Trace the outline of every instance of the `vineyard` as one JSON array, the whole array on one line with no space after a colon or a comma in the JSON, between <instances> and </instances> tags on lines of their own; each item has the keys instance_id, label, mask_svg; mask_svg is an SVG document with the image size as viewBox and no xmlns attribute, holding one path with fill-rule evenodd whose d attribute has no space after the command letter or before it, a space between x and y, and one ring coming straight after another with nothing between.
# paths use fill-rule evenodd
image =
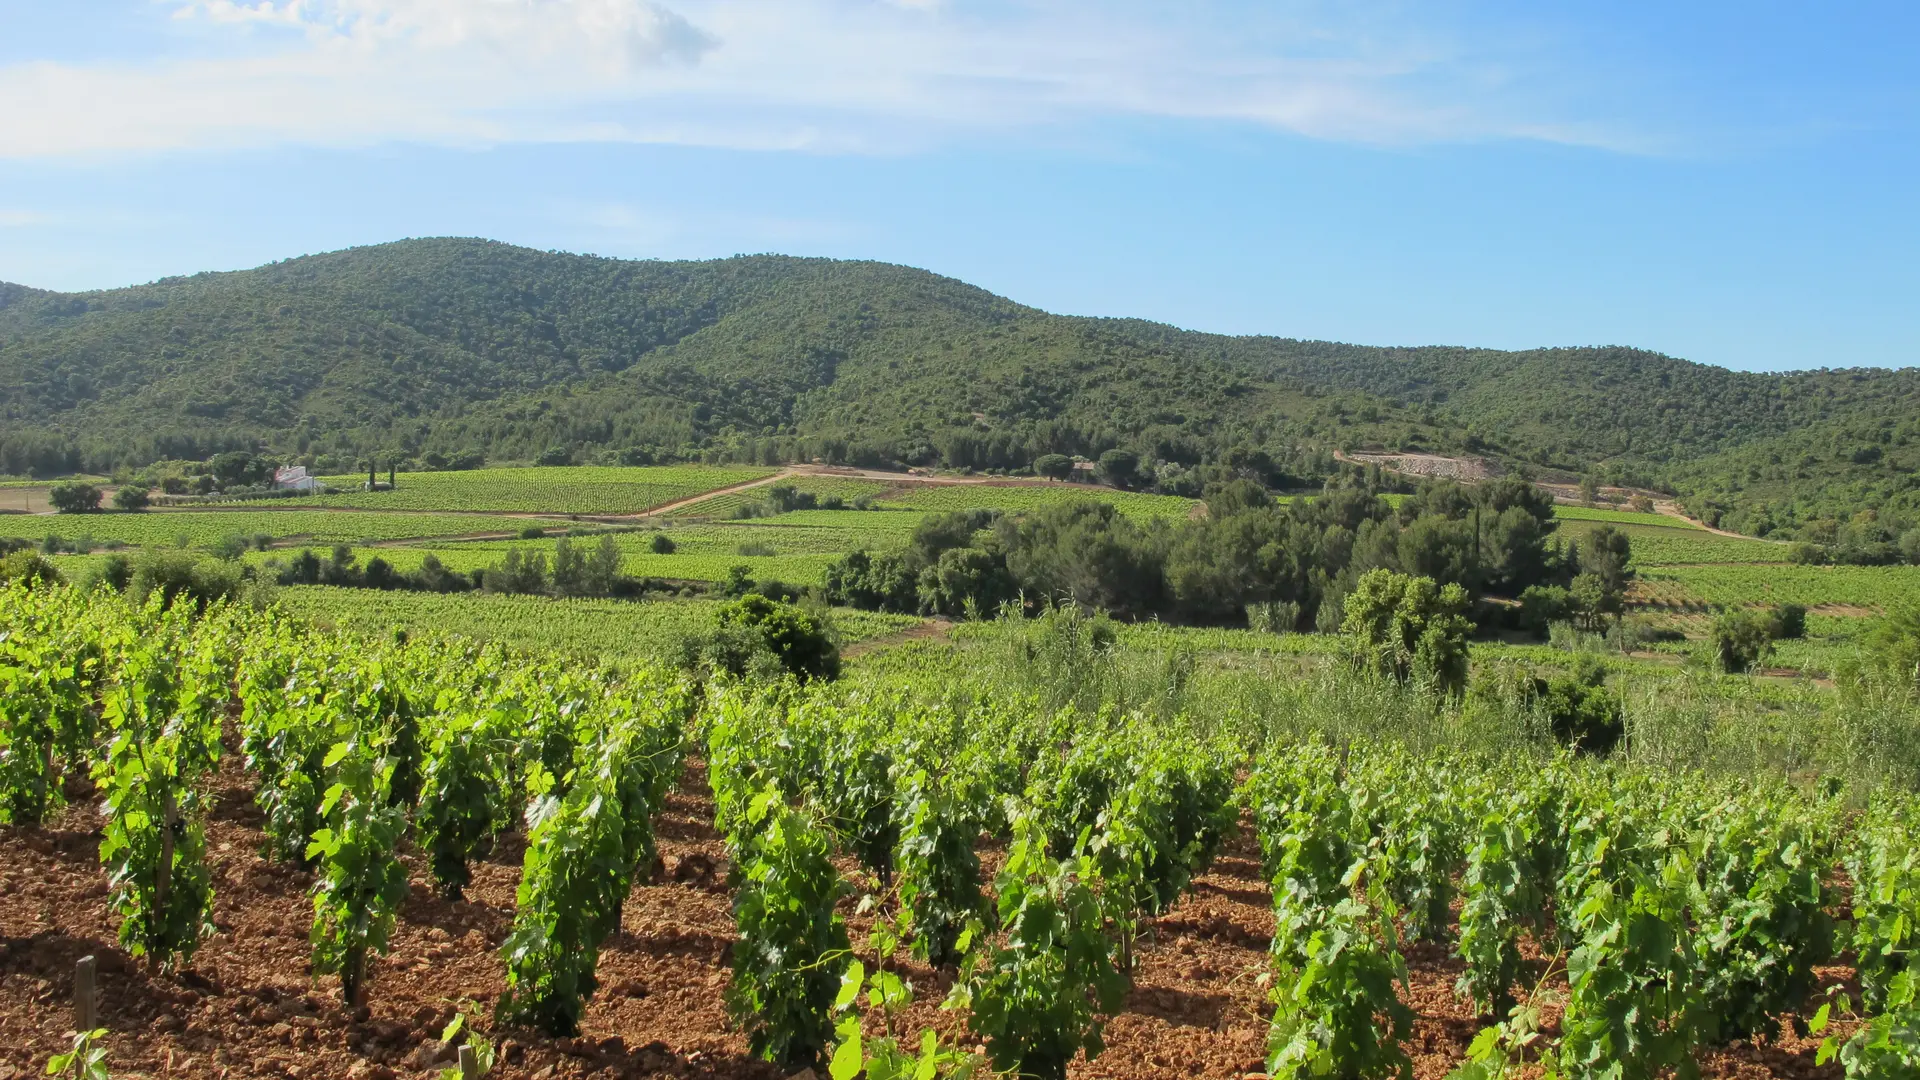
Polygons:
<instances>
[{"instance_id":1,"label":"vineyard","mask_svg":"<svg viewBox=\"0 0 1920 1080\"><path fill-rule=\"evenodd\" d=\"M278 596L281 606L301 619L320 626L371 636L389 636L397 627L417 633L449 634L517 647L631 662L656 661L671 654L687 636L712 630L719 604L707 599L659 600L643 602L487 595L397 593L312 586L282 588ZM920 623L916 618L842 609L834 611L831 619L842 644L850 645L897 632Z\"/></svg>"},{"instance_id":2,"label":"vineyard","mask_svg":"<svg viewBox=\"0 0 1920 1080\"><path fill-rule=\"evenodd\" d=\"M141 547L176 547L211 548L227 538L265 536L277 542L303 540L318 544L382 542L468 534L524 524L516 520L499 522L458 514L350 512L310 510L182 510L70 515L0 515L0 536L39 541L51 535L68 542L91 541L89 546L113 544Z\"/></svg>"},{"instance_id":3,"label":"vineyard","mask_svg":"<svg viewBox=\"0 0 1920 1080\"><path fill-rule=\"evenodd\" d=\"M411 511L472 511L565 514L630 515L719 488L773 476L773 469L738 467L674 466L644 467L587 467L553 466L403 474L396 490L368 492L362 489L366 475L327 477L324 481L338 492L315 497L316 505Z\"/></svg>"},{"instance_id":4,"label":"vineyard","mask_svg":"<svg viewBox=\"0 0 1920 1080\"><path fill-rule=\"evenodd\" d=\"M773 578L797 584L818 584L827 565L839 556L857 549L888 550L903 546L907 531L895 528L863 529L844 524L826 525L788 524L785 516L741 522L684 524L658 531L613 532L613 539L628 574L684 581L724 581L734 566L746 566L756 578ZM429 552L450 569L465 571L494 565L510 551L552 557L556 540L534 540L431 541L358 553L363 559L375 555L402 569L415 569ZM904 516L894 512L844 512L849 516L887 519ZM656 546L659 535L671 543L673 551L662 554Z\"/></svg>"},{"instance_id":5,"label":"vineyard","mask_svg":"<svg viewBox=\"0 0 1920 1080\"><path fill-rule=\"evenodd\" d=\"M756 579L775 579L801 585L818 584L833 555L790 552L774 538L769 542L749 533L731 538L729 543L693 543L671 554L658 554L648 550L643 540L637 544L629 537L621 537L622 567L628 574L678 581L723 582L735 566L745 566ZM510 551L551 557L554 541L484 542L372 549L359 552L360 558L380 557L399 570L416 570L430 554L449 569L463 572L495 565Z\"/></svg>"},{"instance_id":6,"label":"vineyard","mask_svg":"<svg viewBox=\"0 0 1920 1080\"><path fill-rule=\"evenodd\" d=\"M1603 522L1613 524L1685 529L1706 532L1698 524L1686 519L1655 513L1616 510L1594 507L1585 507L1562 503L1554 505L1554 516L1564 521Z\"/></svg>"},{"instance_id":7,"label":"vineyard","mask_svg":"<svg viewBox=\"0 0 1920 1080\"><path fill-rule=\"evenodd\" d=\"M839 531L854 543L865 543L890 536L892 542L901 542L924 517L923 513L914 511L873 509L864 511L815 509L791 511L774 517L748 520L732 523L738 528L784 529L788 528L827 529Z\"/></svg>"},{"instance_id":8,"label":"vineyard","mask_svg":"<svg viewBox=\"0 0 1920 1080\"><path fill-rule=\"evenodd\" d=\"M1719 536L1703 530L1636 525L1621 527L1631 540L1635 565L1642 567L1677 565L1761 563L1780 564L1786 562L1786 550L1783 545L1760 540ZM1562 526L1577 539L1583 530L1577 526Z\"/></svg>"},{"instance_id":9,"label":"vineyard","mask_svg":"<svg viewBox=\"0 0 1920 1080\"><path fill-rule=\"evenodd\" d=\"M820 511L799 511L784 515L725 524L686 525L673 528L669 534L687 550L737 548L740 544L758 542L776 546L782 553L841 554L864 547L890 547L904 543L904 537L919 520L919 515L882 511L850 512ZM792 520L804 516L833 516L819 523Z\"/></svg>"},{"instance_id":10,"label":"vineyard","mask_svg":"<svg viewBox=\"0 0 1920 1080\"><path fill-rule=\"evenodd\" d=\"M1920 596L1920 567L1792 566L1759 566L1717 565L1713 566L1677 566L1650 568L1641 575L1649 602L1674 606L1732 607L1737 605L1794 603L1813 608L1828 605L1851 609L1854 614L1870 614L1890 609Z\"/></svg>"},{"instance_id":11,"label":"vineyard","mask_svg":"<svg viewBox=\"0 0 1920 1080\"><path fill-rule=\"evenodd\" d=\"M800 474L781 481L801 493L812 495L818 501L839 500L847 505L859 498L876 496L887 490L888 484L878 481L838 476ZM670 516L727 519L738 517L744 508L766 499L766 491L756 488L713 496L681 507L671 512Z\"/></svg>"},{"instance_id":12,"label":"vineyard","mask_svg":"<svg viewBox=\"0 0 1920 1080\"><path fill-rule=\"evenodd\" d=\"M1912 928L1920 923L1919 803L1896 792L1573 755L1518 738L1496 754L1391 736L1330 743L1228 716L1077 707L986 682L700 683L650 663L589 663L442 637L315 631L286 616L240 609L138 608L57 588L0 592L0 986L0 1067L27 1076L69 1048L73 961L98 957L101 1030L82 1039L119 1074L267 1077L434 1075L462 1044L491 1076L868 1076L1227 1076L1652 1078L1658 1076L1901 1077L1920 1069ZM557 613L542 632L607 624L575 605L513 600ZM1030 636L1024 651L1044 668L1048 645ZM1314 693L1375 695L1361 682Z\"/></svg>"},{"instance_id":13,"label":"vineyard","mask_svg":"<svg viewBox=\"0 0 1920 1080\"><path fill-rule=\"evenodd\" d=\"M1193 500L1172 496L1122 492L1112 488L1063 483L1046 485L955 484L932 485L882 499L882 506L933 512L947 512L971 509L997 509L1011 513L1029 511L1075 499L1091 499L1110 503L1127 516L1145 520L1160 517L1184 517L1192 512L1196 504Z\"/></svg>"}]
</instances>

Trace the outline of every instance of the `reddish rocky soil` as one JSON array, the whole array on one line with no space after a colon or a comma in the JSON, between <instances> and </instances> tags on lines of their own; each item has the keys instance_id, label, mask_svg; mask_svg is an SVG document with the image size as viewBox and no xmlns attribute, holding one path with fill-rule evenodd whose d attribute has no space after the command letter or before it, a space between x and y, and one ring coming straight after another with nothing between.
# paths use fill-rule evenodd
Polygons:
<instances>
[{"instance_id":1,"label":"reddish rocky soil","mask_svg":"<svg viewBox=\"0 0 1920 1080\"><path fill-rule=\"evenodd\" d=\"M71 973L79 956L98 957L102 1021L116 1077L387 1078L434 1076L451 1056L436 1039L457 1008L466 1008L503 1049L497 1077L779 1077L778 1070L749 1058L745 1037L729 1029L723 1002L733 937L723 847L714 832L704 772L694 762L658 827L665 870L634 890L625 910L624 929L606 944L581 1039L561 1040L494 1028L487 1016L504 985L496 950L510 925L522 851L507 844L479 865L465 901L445 902L432 895L421 859L405 854L414 881L387 955L374 963L366 1007L343 1009L336 980L308 975L308 875L264 860L251 788L231 764L222 767L208 838L218 891L213 935L182 973L153 976L116 946L94 805L79 799L46 829L0 829L0 1080L35 1078L71 1037ZM1257 851L1243 835L1172 912L1156 921L1141 948L1135 988L1106 1029L1107 1053L1073 1068L1078 1078L1240 1077L1261 1068L1271 896L1260 880ZM1419 1016L1407 1045L1420 1080L1437 1080L1458 1063L1481 1022L1451 991L1461 965L1441 949L1419 945L1410 950L1411 985L1404 996ZM1706 1076L1745 1079L1838 1077L1837 1069L1814 1066L1815 1044L1786 1032L1771 1046L1745 1045L1701 1053ZM939 1009L951 977L908 962L903 966L919 997L904 1019L912 1033L928 1024L969 1045L963 1015ZM847 901L857 948L872 920Z\"/></svg>"}]
</instances>

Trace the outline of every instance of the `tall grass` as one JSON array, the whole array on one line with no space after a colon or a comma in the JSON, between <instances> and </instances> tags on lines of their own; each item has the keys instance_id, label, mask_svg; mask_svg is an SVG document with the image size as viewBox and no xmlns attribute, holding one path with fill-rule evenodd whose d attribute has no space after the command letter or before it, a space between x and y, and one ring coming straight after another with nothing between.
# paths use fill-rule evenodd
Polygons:
<instances>
[{"instance_id":1,"label":"tall grass","mask_svg":"<svg viewBox=\"0 0 1920 1080\"><path fill-rule=\"evenodd\" d=\"M1182 644L1176 634L1143 639L1081 610L1064 606L1031 619L1005 617L955 628L955 645L915 653L869 676L896 686L907 675L922 684L967 685L974 696L1015 695L1050 713L1067 707L1087 717L1104 711L1135 715L1256 754L1308 740L1335 745L1392 744L1423 755L1545 759L1560 751L1532 688L1535 676L1556 676L1557 669L1506 656L1479 661L1470 691L1457 701L1354 671L1331 656L1282 645L1270 650L1199 651ZM1614 757L1618 767L1712 778L1807 782L1826 776L1841 779L1856 800L1883 786L1920 791L1920 696L1895 685L1864 684L1841 694L1816 683L1722 676L1697 665L1666 670L1616 660L1608 684L1620 701L1628 735Z\"/></svg>"}]
</instances>

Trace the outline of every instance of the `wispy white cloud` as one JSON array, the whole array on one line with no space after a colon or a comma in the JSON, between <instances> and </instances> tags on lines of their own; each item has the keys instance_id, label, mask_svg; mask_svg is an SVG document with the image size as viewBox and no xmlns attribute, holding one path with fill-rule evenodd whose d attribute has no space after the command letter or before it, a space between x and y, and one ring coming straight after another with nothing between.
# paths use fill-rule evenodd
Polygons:
<instances>
[{"instance_id":1,"label":"wispy white cloud","mask_svg":"<svg viewBox=\"0 0 1920 1080\"><path fill-rule=\"evenodd\" d=\"M939 0L674 0L675 7L635 0L167 0L175 24L191 32L144 63L74 64L51 59L0 69L0 100L27 106L0 111L0 156L18 157L290 144L351 146L404 140L457 145L536 141L637 141L888 153L952 136L1123 115L1242 122L1317 138L1389 143L1508 137L1620 145L1619 134L1571 124L1473 50L1399 21L1293 13L1279 4L1262 13L1208 20L1206 4L1173 8L1116 0L1077 0L986 8Z\"/></svg>"},{"instance_id":2,"label":"wispy white cloud","mask_svg":"<svg viewBox=\"0 0 1920 1080\"><path fill-rule=\"evenodd\" d=\"M57 220L50 215L32 211L0 209L0 228L20 228L53 224Z\"/></svg>"}]
</instances>

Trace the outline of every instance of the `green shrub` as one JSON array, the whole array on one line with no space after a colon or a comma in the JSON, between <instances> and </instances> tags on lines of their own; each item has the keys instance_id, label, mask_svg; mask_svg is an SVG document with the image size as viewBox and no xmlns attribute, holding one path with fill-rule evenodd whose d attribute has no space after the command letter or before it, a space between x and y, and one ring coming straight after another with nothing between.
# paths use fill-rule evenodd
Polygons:
<instances>
[{"instance_id":1,"label":"green shrub","mask_svg":"<svg viewBox=\"0 0 1920 1080\"><path fill-rule=\"evenodd\" d=\"M941 553L937 562L921 571L917 588L921 610L945 615L990 614L1002 604L1018 597L1018 586L1000 559L992 553L972 547L950 549Z\"/></svg>"},{"instance_id":2,"label":"green shrub","mask_svg":"<svg viewBox=\"0 0 1920 1080\"><path fill-rule=\"evenodd\" d=\"M797 510L815 509L819 503L815 493L799 491L793 484L776 484L768 489L766 502L773 514L781 514Z\"/></svg>"},{"instance_id":3,"label":"green shrub","mask_svg":"<svg viewBox=\"0 0 1920 1080\"><path fill-rule=\"evenodd\" d=\"M781 671L806 679L834 679L840 675L841 659L828 627L811 612L757 593L748 593L718 609L718 627L712 635L689 640L683 666L700 666L738 676L759 672L767 666L756 661L756 657L769 657Z\"/></svg>"},{"instance_id":4,"label":"green shrub","mask_svg":"<svg viewBox=\"0 0 1920 1080\"><path fill-rule=\"evenodd\" d=\"M746 595L754 589L755 583L750 566L736 565L729 567L725 580L720 583L720 594L732 599L737 599Z\"/></svg>"},{"instance_id":5,"label":"green shrub","mask_svg":"<svg viewBox=\"0 0 1920 1080\"><path fill-rule=\"evenodd\" d=\"M49 560L29 550L20 548L0 560L0 587L17 582L31 588L62 582L62 576Z\"/></svg>"},{"instance_id":6,"label":"green shrub","mask_svg":"<svg viewBox=\"0 0 1920 1080\"><path fill-rule=\"evenodd\" d=\"M1605 756L1616 747L1625 734L1624 719L1620 699L1604 685L1608 669L1598 658L1583 654L1576 659L1575 669L1569 677L1552 680L1535 680L1535 699L1548 721L1550 730L1557 741L1581 752Z\"/></svg>"},{"instance_id":7,"label":"green shrub","mask_svg":"<svg viewBox=\"0 0 1920 1080\"><path fill-rule=\"evenodd\" d=\"M1524 590L1519 598L1520 604L1518 619L1520 625L1535 636L1543 638L1548 636L1552 623L1570 622L1578 612L1577 605L1567 589L1559 586L1535 585Z\"/></svg>"},{"instance_id":8,"label":"green shrub","mask_svg":"<svg viewBox=\"0 0 1920 1080\"><path fill-rule=\"evenodd\" d=\"M1431 579L1378 569L1361 576L1352 592L1345 598L1342 631L1346 636L1349 654L1356 666L1403 683L1419 678L1445 693L1456 694L1464 690L1468 667L1467 635L1473 626L1464 616L1469 599L1459 584L1438 585Z\"/></svg>"},{"instance_id":9,"label":"green shrub","mask_svg":"<svg viewBox=\"0 0 1920 1080\"><path fill-rule=\"evenodd\" d=\"M1826 548L1816 544L1804 542L1797 542L1789 545L1787 552L1788 562L1800 565L1820 565L1830 561Z\"/></svg>"},{"instance_id":10,"label":"green shrub","mask_svg":"<svg viewBox=\"0 0 1920 1080\"><path fill-rule=\"evenodd\" d=\"M1772 615L1754 609L1736 608L1723 613L1715 620L1710 637L1715 662L1721 671L1730 674L1746 673L1763 663L1771 655L1774 627Z\"/></svg>"},{"instance_id":11,"label":"green shrub","mask_svg":"<svg viewBox=\"0 0 1920 1080\"><path fill-rule=\"evenodd\" d=\"M1877 622L1867 636L1865 655L1866 667L1876 676L1911 693L1920 693L1920 607L1909 607L1893 611Z\"/></svg>"},{"instance_id":12,"label":"green shrub","mask_svg":"<svg viewBox=\"0 0 1920 1080\"><path fill-rule=\"evenodd\" d=\"M826 599L831 604L871 610L907 613L917 610L916 577L899 553L874 554L864 549L851 552L827 566L824 582Z\"/></svg>"},{"instance_id":13,"label":"green shrub","mask_svg":"<svg viewBox=\"0 0 1920 1080\"><path fill-rule=\"evenodd\" d=\"M1777 606L1772 613L1771 626L1772 637L1776 640L1798 640L1804 638L1806 634L1807 609L1804 605L1790 603Z\"/></svg>"},{"instance_id":14,"label":"green shrub","mask_svg":"<svg viewBox=\"0 0 1920 1080\"><path fill-rule=\"evenodd\" d=\"M135 603L145 603L155 591L161 594L163 606L170 607L183 598L202 608L217 602L237 599L244 593L246 582L245 568L235 562L201 558L188 551L151 549L144 549L133 563L126 593Z\"/></svg>"},{"instance_id":15,"label":"green shrub","mask_svg":"<svg viewBox=\"0 0 1920 1080\"><path fill-rule=\"evenodd\" d=\"M1295 601L1269 601L1249 604L1245 607L1249 630L1266 633L1281 634L1294 632L1298 627L1301 616L1301 606Z\"/></svg>"},{"instance_id":16,"label":"green shrub","mask_svg":"<svg viewBox=\"0 0 1920 1080\"><path fill-rule=\"evenodd\" d=\"M94 512L99 510L103 494L100 489L90 484L74 481L54 485L49 492L49 501L58 512L65 514Z\"/></svg>"}]
</instances>

